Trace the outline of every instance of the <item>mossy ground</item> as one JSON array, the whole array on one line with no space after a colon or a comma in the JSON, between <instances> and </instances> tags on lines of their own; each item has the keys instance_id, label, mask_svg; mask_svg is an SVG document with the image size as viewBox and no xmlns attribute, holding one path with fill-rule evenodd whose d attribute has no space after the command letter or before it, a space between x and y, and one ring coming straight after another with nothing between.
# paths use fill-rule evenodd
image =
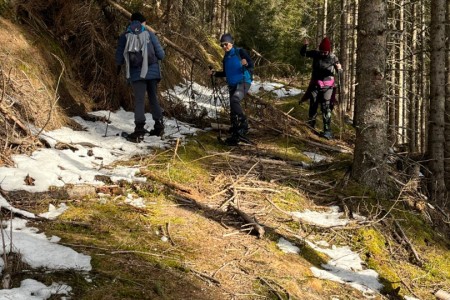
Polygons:
<instances>
[{"instance_id":1,"label":"mossy ground","mask_svg":"<svg viewBox=\"0 0 450 300\"><path fill-rule=\"evenodd\" d=\"M31 276L46 283L61 281L73 286L76 299L228 299L235 295L245 295L250 298L266 297L270 299L278 297L300 299L326 299L340 290L340 299L360 299L360 293L346 286L313 278L309 270L311 266L319 267L327 261L326 255L318 253L298 239L296 235L316 236L337 244L346 244L358 251L369 267L378 271L386 294L414 294L425 298L435 286L445 288L450 283L450 273L447 262L450 258L446 240L434 231L420 215L398 206L393 211L424 260L424 267L419 267L409 260L408 250L391 238L390 230L377 221L371 225L338 232L302 225L283 212L313 209L335 202L338 197L354 199L345 203L354 211L377 220L383 207L388 210L393 201L378 200L371 191L363 188L349 178L344 187L341 183L351 165L351 154L322 153L332 158L332 162L305 170L293 165L273 168L259 164L253 159L255 155L281 158L289 161L312 163L302 152L310 150L306 144L282 136L260 139L257 132L251 137L259 142L257 154L254 146L244 146L232 149L217 143L216 132L205 132L191 138L184 144L165 151L157 150L150 156L128 163L132 165L137 163L165 182L150 181L146 183L121 184L122 194L106 197L80 199L69 203L70 209L55 221L33 223L48 235L56 235L62 238L61 243L91 256L93 269L88 275L75 272L61 272L43 275L35 271ZM265 238L259 239L243 230L243 222L237 215L217 210L230 196L228 188L234 183L239 190L238 197L242 209L257 217L266 230ZM165 185L167 181L190 187L197 191L210 210L203 210L176 199L176 192ZM275 246L281 236L301 248L300 255L285 254ZM123 202L128 194L144 198L146 208L135 208ZM35 207L36 212L44 211L49 202L58 204L50 199ZM288 110L296 99L287 99L281 106ZM302 109L293 113L298 118L302 118ZM221 283L212 285L208 275ZM320 181L322 185L304 184L308 182ZM278 178L282 173L285 180Z\"/></svg>"}]
</instances>

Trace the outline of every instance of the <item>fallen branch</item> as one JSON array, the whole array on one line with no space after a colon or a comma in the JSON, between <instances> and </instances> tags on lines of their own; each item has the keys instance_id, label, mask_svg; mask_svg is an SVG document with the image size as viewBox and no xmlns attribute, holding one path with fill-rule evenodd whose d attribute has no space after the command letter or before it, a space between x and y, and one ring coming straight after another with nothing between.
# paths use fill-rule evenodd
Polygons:
<instances>
[{"instance_id":1,"label":"fallen branch","mask_svg":"<svg viewBox=\"0 0 450 300\"><path fill-rule=\"evenodd\" d=\"M174 189L193 195L195 194L195 191L189 187L176 183L168 181L168 180L161 178L153 174L149 171L141 168L140 173L151 180L160 182L165 185L173 189Z\"/></svg>"},{"instance_id":2,"label":"fallen branch","mask_svg":"<svg viewBox=\"0 0 450 300\"><path fill-rule=\"evenodd\" d=\"M220 281L204 273L197 271L193 269L190 269L191 272L203 279L207 279L209 281L214 283L218 285L222 284L221 283Z\"/></svg>"},{"instance_id":3,"label":"fallen branch","mask_svg":"<svg viewBox=\"0 0 450 300\"><path fill-rule=\"evenodd\" d=\"M258 238L262 238L265 232L264 228L257 222L255 217L251 217L247 214L238 208L234 203L230 203L230 207L243 218L245 222L247 222L248 225L251 225L256 232L258 236Z\"/></svg>"},{"instance_id":4,"label":"fallen branch","mask_svg":"<svg viewBox=\"0 0 450 300\"><path fill-rule=\"evenodd\" d=\"M418 266L422 267L423 266L423 262L419 255L412 244L400 225L397 221L398 220L394 220L394 224L397 229L398 229L398 233L399 233L403 241L405 241L408 245L417 262Z\"/></svg>"}]
</instances>

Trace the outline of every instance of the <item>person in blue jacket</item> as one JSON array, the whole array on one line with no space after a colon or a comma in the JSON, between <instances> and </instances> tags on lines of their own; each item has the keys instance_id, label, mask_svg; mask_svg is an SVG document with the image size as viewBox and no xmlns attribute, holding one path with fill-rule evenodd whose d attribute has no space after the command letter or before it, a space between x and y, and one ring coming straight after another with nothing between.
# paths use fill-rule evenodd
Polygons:
<instances>
[{"instance_id":1,"label":"person in blue jacket","mask_svg":"<svg viewBox=\"0 0 450 300\"><path fill-rule=\"evenodd\" d=\"M237 145L241 137L246 135L248 132L248 122L241 106L241 102L250 88L252 80L252 73L254 66L254 64L248 53L243 49L235 47L231 34L225 32L220 39L220 44L225 53L223 59L223 71L218 71L210 70L208 75L218 77L226 77L230 98L230 120L231 126L230 128L231 136L224 141L229 145Z\"/></svg>"},{"instance_id":2,"label":"person in blue jacket","mask_svg":"<svg viewBox=\"0 0 450 300\"><path fill-rule=\"evenodd\" d=\"M125 32L119 36L115 57L117 68L117 73L119 74L122 66L125 66L125 74L128 81L132 85L134 96L134 105L135 131L126 137L131 141L136 142L140 142L146 133L157 136L162 136L164 132L163 113L158 101L157 94L157 85L161 79L161 75L159 61L164 59L165 53L156 35L145 28L146 19L141 13L136 12L131 15L130 23ZM152 117L154 121L154 127L149 133L145 128L146 123L145 110L145 93L147 92L151 110Z\"/></svg>"}]
</instances>

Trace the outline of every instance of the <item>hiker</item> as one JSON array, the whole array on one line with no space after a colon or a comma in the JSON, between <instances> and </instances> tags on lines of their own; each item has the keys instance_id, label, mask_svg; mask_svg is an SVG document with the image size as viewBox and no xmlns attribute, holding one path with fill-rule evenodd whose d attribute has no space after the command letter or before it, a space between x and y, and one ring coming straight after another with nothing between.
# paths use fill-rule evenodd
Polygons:
<instances>
[{"instance_id":1,"label":"hiker","mask_svg":"<svg viewBox=\"0 0 450 300\"><path fill-rule=\"evenodd\" d=\"M324 138L329 139L333 138L331 127L331 117L333 106L335 102L335 88L334 71L341 72L342 69L337 57L331 52L331 42L326 36L321 42L319 46L319 50L307 50L309 43L308 39L305 39L300 51L301 56L309 57L313 59L312 66L312 73L311 80L307 89L300 102L310 100L308 125L314 129L316 122L317 111L320 103L324 129L322 134Z\"/></svg>"},{"instance_id":2,"label":"hiker","mask_svg":"<svg viewBox=\"0 0 450 300\"><path fill-rule=\"evenodd\" d=\"M155 136L162 136L164 132L163 113L158 101L157 94L157 85L161 79L161 75L159 63L164 57L165 53L156 35L145 28L146 19L140 12L136 12L131 15L130 23L125 32L119 38L115 56L117 68L117 73L119 75L122 65L125 65L125 76L132 86L134 95L134 109L135 127L134 132L125 136L129 140L133 142L138 142L142 141L146 133ZM154 121L154 128L148 132L145 128L146 123L145 110L145 93L147 92L151 110L152 117Z\"/></svg>"},{"instance_id":3,"label":"hiker","mask_svg":"<svg viewBox=\"0 0 450 300\"><path fill-rule=\"evenodd\" d=\"M231 136L226 139L225 143L232 146L237 145L240 139L245 137L248 132L248 122L241 106L241 102L250 88L252 80L252 73L254 66L253 62L248 53L243 49L234 46L234 42L232 36L228 33L224 33L220 39L220 45L225 52L222 63L223 67L222 71L209 70L208 75L218 77L226 77L230 98L230 130Z\"/></svg>"}]
</instances>

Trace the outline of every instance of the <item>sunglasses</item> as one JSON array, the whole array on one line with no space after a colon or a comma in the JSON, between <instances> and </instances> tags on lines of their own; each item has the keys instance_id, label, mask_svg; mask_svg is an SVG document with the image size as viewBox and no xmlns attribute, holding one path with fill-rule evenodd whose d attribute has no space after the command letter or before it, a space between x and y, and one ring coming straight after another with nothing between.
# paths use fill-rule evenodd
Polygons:
<instances>
[{"instance_id":1,"label":"sunglasses","mask_svg":"<svg viewBox=\"0 0 450 300\"><path fill-rule=\"evenodd\" d=\"M221 43L220 45L221 47L225 47L228 46L229 43Z\"/></svg>"}]
</instances>

